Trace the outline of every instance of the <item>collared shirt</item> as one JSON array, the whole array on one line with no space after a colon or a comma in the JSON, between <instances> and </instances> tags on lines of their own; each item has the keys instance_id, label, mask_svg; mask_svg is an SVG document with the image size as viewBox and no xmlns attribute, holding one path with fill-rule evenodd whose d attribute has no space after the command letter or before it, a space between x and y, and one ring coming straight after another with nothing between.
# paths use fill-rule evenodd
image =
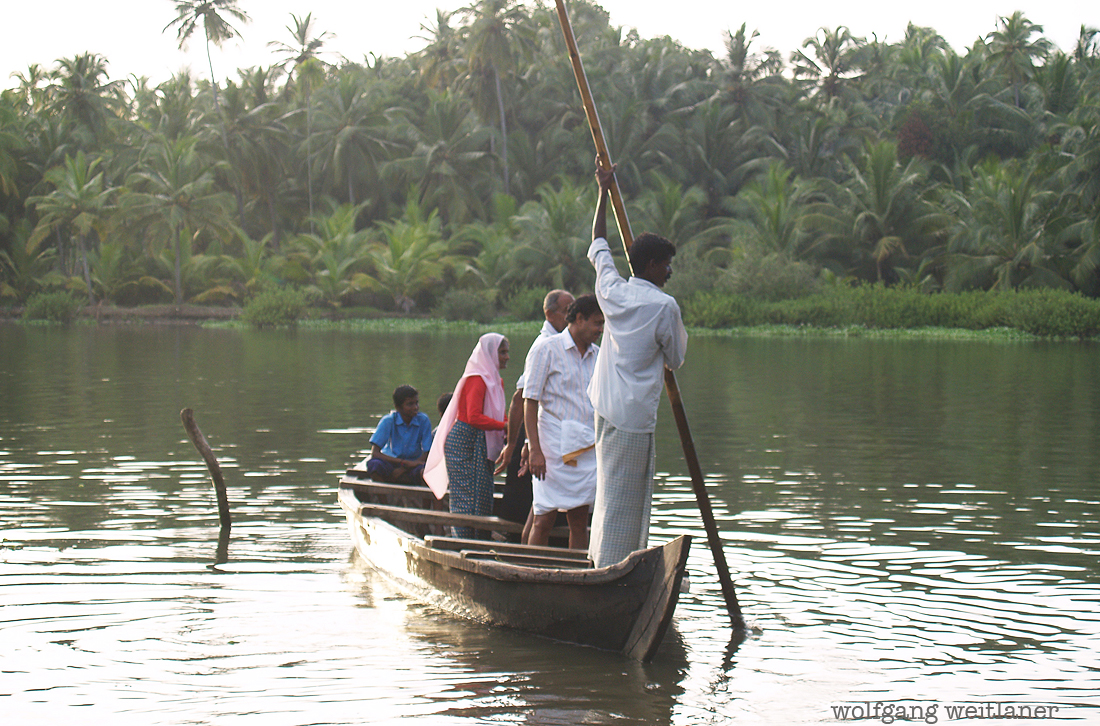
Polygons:
<instances>
[{"instance_id":1,"label":"collared shirt","mask_svg":"<svg viewBox=\"0 0 1100 726\"><path fill-rule=\"evenodd\" d=\"M599 346L591 344L582 355L567 328L539 343L529 358L526 371L527 383L524 389L524 398L540 401L540 413L546 413L561 421L571 420L581 422L588 426L594 425L594 412L587 390L595 369Z\"/></svg>"},{"instance_id":2,"label":"collared shirt","mask_svg":"<svg viewBox=\"0 0 1100 726\"><path fill-rule=\"evenodd\" d=\"M544 320L543 324L538 336L532 344L531 349L529 349L527 357L529 360L531 353L540 341L558 334L559 331L555 330L549 321ZM526 377L527 364L525 359L524 369L518 379L516 385L516 390L523 390Z\"/></svg>"},{"instance_id":3,"label":"collared shirt","mask_svg":"<svg viewBox=\"0 0 1100 726\"><path fill-rule=\"evenodd\" d=\"M382 419L370 439L371 443L380 447L383 454L400 459L418 459L431 448L432 438L431 422L425 413L420 412L407 424L399 412L393 411Z\"/></svg>"},{"instance_id":4,"label":"collared shirt","mask_svg":"<svg viewBox=\"0 0 1100 726\"><path fill-rule=\"evenodd\" d=\"M597 279L595 292L605 319L604 335L589 393L596 412L621 430L636 433L649 433L655 430L657 412L664 383L664 368L677 369L683 364L687 346L687 335L676 300L651 282L637 277L623 278L617 271L606 239L597 237L589 248L588 257L596 269Z\"/></svg>"}]
</instances>

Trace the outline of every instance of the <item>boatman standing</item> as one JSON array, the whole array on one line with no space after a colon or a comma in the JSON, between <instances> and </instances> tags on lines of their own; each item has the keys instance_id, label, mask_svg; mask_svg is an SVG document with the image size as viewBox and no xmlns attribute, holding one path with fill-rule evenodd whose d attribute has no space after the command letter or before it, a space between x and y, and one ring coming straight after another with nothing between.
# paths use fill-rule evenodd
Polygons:
<instances>
[{"instance_id":1,"label":"boatman standing","mask_svg":"<svg viewBox=\"0 0 1100 726\"><path fill-rule=\"evenodd\" d=\"M683 364L688 340L677 302L661 289L671 276L671 260L677 251L668 239L646 232L634 239L628 254L634 275L627 280L617 272L607 240L606 211L609 190L614 178L614 166L609 170L596 169L599 193L593 224L593 241L587 254L597 273L596 295L605 319L605 330L589 392L596 416L597 490L593 513L589 554L596 567L611 565L647 545L655 469L654 433L658 408L664 386L664 368L677 369Z\"/></svg>"}]
</instances>

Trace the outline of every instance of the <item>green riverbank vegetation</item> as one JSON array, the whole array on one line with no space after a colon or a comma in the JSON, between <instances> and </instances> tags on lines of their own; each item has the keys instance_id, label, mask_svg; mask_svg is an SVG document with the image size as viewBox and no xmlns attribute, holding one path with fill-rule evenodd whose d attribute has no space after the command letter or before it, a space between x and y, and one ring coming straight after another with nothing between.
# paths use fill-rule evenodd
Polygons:
<instances>
[{"instance_id":1,"label":"green riverbank vegetation","mask_svg":"<svg viewBox=\"0 0 1100 726\"><path fill-rule=\"evenodd\" d=\"M586 258L594 193L591 143L552 4L481 0L424 26L424 48L400 58L329 59L325 32L308 16L291 16L288 37L272 44L271 63L209 82L182 73L156 86L144 78L111 79L106 58L90 53L24 69L0 96L0 307L47 319L70 315L63 294L89 306L201 305L236 308L258 326L323 312L341 318L399 314L481 322L534 319L546 288L592 289L593 275ZM681 301L688 324L711 328L761 325L882 328L1010 328L1038 335L1091 338L1100 327L1100 34L1084 25L1074 48L1058 49L1021 13L1004 16L969 48L954 50L932 28L912 26L896 42L855 36L845 27L824 28L787 56L731 16L725 54L717 55L619 28L597 4L575 0L569 9L633 226L665 235L680 249L669 290ZM212 17L181 18L170 30L222 26L207 44L235 36L259 44L231 0L192 8Z\"/></svg>"}]
</instances>

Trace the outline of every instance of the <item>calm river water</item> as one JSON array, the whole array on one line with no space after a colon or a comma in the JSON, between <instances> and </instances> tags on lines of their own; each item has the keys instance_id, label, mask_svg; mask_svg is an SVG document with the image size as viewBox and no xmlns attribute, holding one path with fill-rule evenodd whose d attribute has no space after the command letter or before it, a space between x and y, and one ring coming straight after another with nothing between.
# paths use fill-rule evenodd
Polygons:
<instances>
[{"instance_id":1,"label":"calm river water","mask_svg":"<svg viewBox=\"0 0 1100 726\"><path fill-rule=\"evenodd\" d=\"M255 724L265 726L395 723L616 724L985 723L985 715L1026 714L1100 724L1100 347L1089 344L893 341L858 339L694 338L679 379L750 633L732 634L667 409L660 416L655 541L685 532L701 535L689 562L692 578L664 647L652 664L465 623L398 597L354 556L335 498L336 475L360 455L396 384L416 384L426 411L456 380L477 334L210 330L181 326L42 328L0 324L0 720L5 724ZM226 470L234 518L228 562L216 565L217 513L207 472L179 422L183 407L191 407ZM516 365L504 376L510 386L535 329L511 336Z\"/></svg>"}]
</instances>

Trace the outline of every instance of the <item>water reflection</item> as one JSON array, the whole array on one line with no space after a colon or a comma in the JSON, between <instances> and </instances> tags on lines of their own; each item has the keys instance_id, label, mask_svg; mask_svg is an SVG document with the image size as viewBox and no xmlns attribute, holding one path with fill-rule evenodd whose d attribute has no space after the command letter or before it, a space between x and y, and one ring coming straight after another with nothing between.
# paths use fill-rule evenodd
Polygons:
<instances>
[{"instance_id":1,"label":"water reflection","mask_svg":"<svg viewBox=\"0 0 1100 726\"><path fill-rule=\"evenodd\" d=\"M546 724L669 724L678 697L683 691L679 684L687 665L683 641L673 631L654 663L642 664L603 651L559 643L529 635L496 630L463 621L429 607L405 601L390 590L385 582L356 557L353 566L362 588L360 594L377 602L379 597L405 603L407 618L402 624L402 635L412 638L416 653L434 662L441 676L439 698L444 705L436 716L484 722L504 719L509 723Z\"/></svg>"},{"instance_id":2,"label":"water reflection","mask_svg":"<svg viewBox=\"0 0 1100 726\"><path fill-rule=\"evenodd\" d=\"M1100 513L1097 494L1100 372L1093 346L694 339L680 382L749 633L732 633L669 415L662 411L654 538L699 534L690 559L691 591L683 595L670 638L652 665L465 623L400 598L349 556L350 544L334 500L335 475L356 457L396 385L411 381L430 398L452 382L474 337L431 335L77 328L68 331L0 326L0 624L5 638L5 710L25 723L61 723L93 712L116 723L384 723L421 715L436 723L817 723L831 720L830 705L864 700L1025 701L1063 704L1078 720L1093 718L1100 648ZM235 522L225 551L220 551L216 502L207 472L179 423L178 411L193 406L225 472Z\"/></svg>"}]
</instances>

